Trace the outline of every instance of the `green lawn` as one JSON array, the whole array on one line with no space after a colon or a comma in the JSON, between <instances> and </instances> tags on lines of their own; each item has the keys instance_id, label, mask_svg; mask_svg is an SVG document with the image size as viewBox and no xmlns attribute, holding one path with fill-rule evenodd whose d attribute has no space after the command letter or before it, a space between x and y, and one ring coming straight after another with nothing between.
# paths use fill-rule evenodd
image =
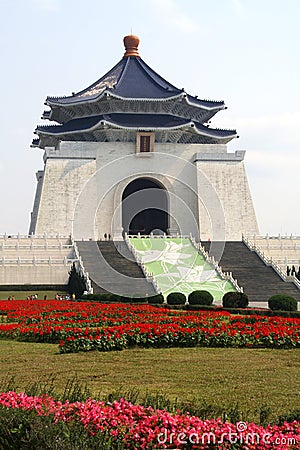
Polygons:
<instances>
[{"instance_id":1,"label":"green lawn","mask_svg":"<svg viewBox=\"0 0 300 450\"><path fill-rule=\"evenodd\" d=\"M79 381L88 385L93 396L99 398L120 388L122 391L139 390L142 397L147 391L153 393L161 393L172 399L178 398L179 402L189 402L229 408L238 404L240 409L246 413L248 418L257 420L258 411L263 404L270 407L274 416L300 407L300 350L190 348L154 349L135 349L118 352L100 353L96 352L59 355L57 345L47 344L25 343L7 340L0 340L0 380L14 375L19 391L35 381L43 382L48 378L54 375L57 392L62 392L68 380L76 376Z\"/></svg>"},{"instance_id":2,"label":"green lawn","mask_svg":"<svg viewBox=\"0 0 300 450\"><path fill-rule=\"evenodd\" d=\"M45 294L47 297L47 299L54 299L57 292L58 291L0 291L0 300L7 300L9 296L10 297L14 296L16 300L21 300L26 299L28 295L29 296L34 294L38 294L38 299L43 299ZM57 293L64 295L67 293L65 292L60 291Z\"/></svg>"}]
</instances>

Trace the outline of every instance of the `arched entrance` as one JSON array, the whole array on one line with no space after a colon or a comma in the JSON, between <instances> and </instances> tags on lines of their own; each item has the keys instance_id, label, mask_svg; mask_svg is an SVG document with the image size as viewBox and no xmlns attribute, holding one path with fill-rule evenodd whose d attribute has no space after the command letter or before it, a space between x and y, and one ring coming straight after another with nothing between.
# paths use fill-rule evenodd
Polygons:
<instances>
[{"instance_id":1,"label":"arched entrance","mask_svg":"<svg viewBox=\"0 0 300 450\"><path fill-rule=\"evenodd\" d=\"M168 196L164 187L160 183L149 178L137 178L128 184L123 192L122 199L122 222L123 230L129 234L141 234L148 235L152 232L158 234L167 233L169 226L168 201Z\"/></svg>"}]
</instances>

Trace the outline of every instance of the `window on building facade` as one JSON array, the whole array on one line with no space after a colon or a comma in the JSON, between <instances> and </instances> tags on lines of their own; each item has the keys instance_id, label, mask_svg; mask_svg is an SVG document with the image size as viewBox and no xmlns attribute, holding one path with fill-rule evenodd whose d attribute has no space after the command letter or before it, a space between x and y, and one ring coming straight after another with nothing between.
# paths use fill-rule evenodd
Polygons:
<instances>
[{"instance_id":1,"label":"window on building facade","mask_svg":"<svg viewBox=\"0 0 300 450\"><path fill-rule=\"evenodd\" d=\"M140 139L140 152L150 152L150 136L141 136Z\"/></svg>"},{"instance_id":2,"label":"window on building facade","mask_svg":"<svg viewBox=\"0 0 300 450\"><path fill-rule=\"evenodd\" d=\"M145 154L153 152L154 148L154 133L138 132L136 138L136 153L143 154Z\"/></svg>"}]
</instances>

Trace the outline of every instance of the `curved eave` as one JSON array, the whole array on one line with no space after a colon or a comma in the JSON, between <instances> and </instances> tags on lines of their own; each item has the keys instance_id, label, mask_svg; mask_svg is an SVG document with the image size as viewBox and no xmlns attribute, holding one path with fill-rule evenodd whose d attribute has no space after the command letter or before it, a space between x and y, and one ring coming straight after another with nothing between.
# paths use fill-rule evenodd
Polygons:
<instances>
[{"instance_id":1,"label":"curved eave","mask_svg":"<svg viewBox=\"0 0 300 450\"><path fill-rule=\"evenodd\" d=\"M225 140L227 141L237 137L236 130L232 130L210 129L201 124L192 122L183 122L180 124L173 126L146 126L142 125L136 126L122 125L110 120L101 119L92 126L75 130L66 130L60 131L61 126L53 127L55 126L43 127L37 127L34 134L51 136L58 139L64 136L69 136L78 133L91 133L100 129L114 129L118 130L143 131L155 132L156 131L163 131L182 130L186 132L194 133L203 136L213 138L220 141ZM47 130L47 128L51 128L51 130Z\"/></svg>"},{"instance_id":2,"label":"curved eave","mask_svg":"<svg viewBox=\"0 0 300 450\"><path fill-rule=\"evenodd\" d=\"M69 107L75 105L88 103L96 103L104 97L112 96L111 97L125 101L143 101L145 102L150 101L154 101L161 102L179 98L185 95L181 92L175 95L170 94L170 96L164 97L126 97L115 94L112 89L106 89L100 93L96 96L86 97L82 97L78 98L74 96L75 97L65 97L73 100L68 103L64 101L59 101L64 99L58 97L57 101L52 99L47 98L45 102L46 106L54 106Z\"/></svg>"},{"instance_id":3,"label":"curved eave","mask_svg":"<svg viewBox=\"0 0 300 450\"><path fill-rule=\"evenodd\" d=\"M33 139L31 144L30 147L33 148L39 148L39 143L40 145L39 139Z\"/></svg>"},{"instance_id":4,"label":"curved eave","mask_svg":"<svg viewBox=\"0 0 300 450\"><path fill-rule=\"evenodd\" d=\"M80 98L70 97L69 98L74 100L68 103L59 101L59 97L56 102L47 98L44 104L50 107L69 107L75 105L87 103L95 103L99 101L104 97L110 97L124 101L135 102L164 102L172 100L185 99L187 104L191 106L201 107L201 109L210 110L208 111L224 109L225 107L224 101L213 101L197 99L196 97L193 97L183 91L177 94L163 97L126 97L115 94L112 89L106 89L97 96L88 98L89 97Z\"/></svg>"},{"instance_id":5,"label":"curved eave","mask_svg":"<svg viewBox=\"0 0 300 450\"><path fill-rule=\"evenodd\" d=\"M97 98L85 103L75 103L67 105L61 105L57 104L52 106L50 111L45 111L42 117L44 119L55 121L59 123L64 123L71 119L86 117L101 113L110 113L126 111L130 112L131 110L136 112L136 104L141 105L137 108L143 113L147 104L146 113L151 112L151 105L153 105L153 113L158 112L157 107L158 103L161 103L161 114L164 111L172 114L172 111L177 111L177 115L204 123L211 119L218 111L228 109L223 102L217 102L213 105L205 104L204 106L200 101L196 102L194 98L183 92L175 96L162 99L138 98L139 99L121 97L113 93L107 91ZM110 99L113 105L109 109ZM183 106L187 110L181 110ZM118 106L114 103L118 101ZM180 110L177 109L180 104ZM86 114L84 111L86 107Z\"/></svg>"}]
</instances>

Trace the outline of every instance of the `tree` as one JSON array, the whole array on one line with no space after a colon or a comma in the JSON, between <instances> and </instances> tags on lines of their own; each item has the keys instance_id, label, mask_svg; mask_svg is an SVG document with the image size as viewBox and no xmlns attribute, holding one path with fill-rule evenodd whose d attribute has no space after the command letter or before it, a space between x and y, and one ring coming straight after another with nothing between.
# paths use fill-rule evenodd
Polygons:
<instances>
[{"instance_id":1,"label":"tree","mask_svg":"<svg viewBox=\"0 0 300 450\"><path fill-rule=\"evenodd\" d=\"M75 298L80 298L86 289L85 280L84 282L84 277L77 272L76 267L74 262L69 272L69 278L68 282L67 289L70 295L75 294Z\"/></svg>"}]
</instances>

